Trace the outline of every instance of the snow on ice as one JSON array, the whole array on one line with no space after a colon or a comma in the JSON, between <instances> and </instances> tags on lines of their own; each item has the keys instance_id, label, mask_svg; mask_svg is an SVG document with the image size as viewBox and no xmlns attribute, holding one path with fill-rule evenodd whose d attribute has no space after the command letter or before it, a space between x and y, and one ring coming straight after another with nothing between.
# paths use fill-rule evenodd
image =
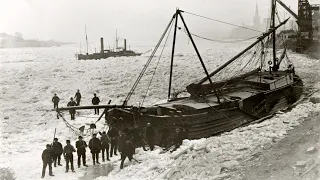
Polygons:
<instances>
[{"instance_id":1,"label":"snow on ice","mask_svg":"<svg viewBox=\"0 0 320 180\"><path fill-rule=\"evenodd\" d=\"M58 128L56 136L65 146L65 140L70 139L73 146L78 137L69 130L61 119L56 119L56 114L50 109L54 106L51 102L53 93L57 93L61 100L59 106L66 106L69 99L79 88L83 97L82 104L89 105L95 91L105 105L112 98L112 104L121 104L147 59L147 56L124 58L111 58L107 60L77 61L72 54L77 51L75 47L58 47L54 48L0 49L0 57L0 97L0 125L1 129L0 140L0 167L8 167L14 170L17 179L40 179L42 165L41 154L46 144L51 143L53 138L54 128ZM289 130L300 124L311 113L320 112L320 105L309 102L300 104L287 113L278 114L272 118L258 124L249 125L215 137L190 141L185 139L183 144L176 152L160 154L161 149L157 148L151 152L138 148L134 157L142 163L125 161L125 169L119 170L119 156L112 157L110 162L102 163L107 165L104 170L106 176L89 176L87 168L76 168L76 173L64 173L64 166L53 168L54 177L48 177L48 171L46 174L48 179L89 179L96 178L100 180L111 179L221 179L230 177L228 171L237 168L240 162L250 159L254 154L271 147L273 143L286 136ZM176 58L175 71L173 81L175 87L183 88L193 81L204 76L203 71L194 53L186 52ZM319 62L302 55L294 54L288 57L296 64L296 72L301 75L306 85L320 88L319 80L319 74L309 72L319 72ZM205 50L202 56L210 71L216 68L218 64L227 60L247 44L238 44L229 46L218 45L213 49ZM166 61L159 66L154 82L146 100L147 105L166 98L169 65L169 61ZM85 134L90 124L94 122L99 118L90 111L77 111L76 118L72 125L78 128L82 125L86 126ZM148 72L132 98L132 104L141 101L152 73ZM102 130L107 128L101 120L97 125L97 129ZM87 149L88 164L92 171L91 155ZM84 140L88 141L90 137L88 133ZM69 120L67 111L64 116ZM169 59L168 52L164 59ZM74 162L76 166L76 153Z\"/></svg>"}]
</instances>

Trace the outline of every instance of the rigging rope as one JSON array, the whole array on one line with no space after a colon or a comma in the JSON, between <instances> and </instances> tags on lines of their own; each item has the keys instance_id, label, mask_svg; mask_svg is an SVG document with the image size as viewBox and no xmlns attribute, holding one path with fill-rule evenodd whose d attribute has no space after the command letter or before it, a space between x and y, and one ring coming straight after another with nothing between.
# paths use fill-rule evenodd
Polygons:
<instances>
[{"instance_id":1,"label":"rigging rope","mask_svg":"<svg viewBox=\"0 0 320 180\"><path fill-rule=\"evenodd\" d=\"M137 86L145 72L150 63L154 56L164 37L172 23L174 18L175 18L175 16L171 18L171 20L167 26L164 32L161 37L152 53L149 58L147 62L143 68L143 69L139 75L133 86L127 96L124 103L127 103L129 100L131 96L135 90Z\"/></svg>"},{"instance_id":2,"label":"rigging rope","mask_svg":"<svg viewBox=\"0 0 320 180\"><path fill-rule=\"evenodd\" d=\"M156 73L157 68L158 66L163 53L164 49L166 46L167 41L173 26L173 25L171 22L170 28L168 33L163 47L159 57L155 68L152 76L147 88L147 90L141 104L140 105L141 108L147 96L147 94L149 90L154 77Z\"/></svg>"},{"instance_id":3,"label":"rigging rope","mask_svg":"<svg viewBox=\"0 0 320 180\"><path fill-rule=\"evenodd\" d=\"M251 38L237 40L231 41L225 41L212 39L204 37L191 33L190 33L191 35L196 37L202 39L214 42L221 43L237 43L246 41L254 39L259 37L259 35L257 36L249 37ZM187 34L185 35L188 35L185 29L183 27L183 29L180 27L178 27L179 30L185 33Z\"/></svg>"},{"instance_id":4,"label":"rigging rope","mask_svg":"<svg viewBox=\"0 0 320 180\"><path fill-rule=\"evenodd\" d=\"M215 19L207 17L200 15L185 11L180 11L183 12L184 12L188 14L204 18L210 20L218 22L229 25L245 29L257 32L264 33L264 32L257 30L256 30L242 26L230 23Z\"/></svg>"}]
</instances>

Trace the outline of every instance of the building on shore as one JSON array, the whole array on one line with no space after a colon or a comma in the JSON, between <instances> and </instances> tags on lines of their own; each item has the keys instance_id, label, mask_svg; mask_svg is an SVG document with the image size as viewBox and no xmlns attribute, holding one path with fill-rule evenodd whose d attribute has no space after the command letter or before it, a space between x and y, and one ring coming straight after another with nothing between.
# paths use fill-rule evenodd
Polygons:
<instances>
[{"instance_id":1,"label":"building on shore","mask_svg":"<svg viewBox=\"0 0 320 180\"><path fill-rule=\"evenodd\" d=\"M230 38L235 39L241 39L248 38L262 34L259 32L265 32L270 22L270 18L264 18L262 22L260 17L258 5L256 4L255 14L253 18L253 23L252 25L248 25L242 24L242 26L248 28L248 29L246 29L239 27L235 28L231 31ZM258 32L247 30L250 29L253 29L257 31Z\"/></svg>"}]
</instances>

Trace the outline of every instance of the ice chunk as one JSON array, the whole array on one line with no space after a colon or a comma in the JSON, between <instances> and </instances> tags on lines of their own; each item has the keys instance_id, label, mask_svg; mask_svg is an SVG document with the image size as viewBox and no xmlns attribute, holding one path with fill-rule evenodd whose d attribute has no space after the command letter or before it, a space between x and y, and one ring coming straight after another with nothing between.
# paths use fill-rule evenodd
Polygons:
<instances>
[{"instance_id":1,"label":"ice chunk","mask_svg":"<svg viewBox=\"0 0 320 180\"><path fill-rule=\"evenodd\" d=\"M306 153L311 154L315 152L316 151L316 147L309 147L306 151Z\"/></svg>"},{"instance_id":2,"label":"ice chunk","mask_svg":"<svg viewBox=\"0 0 320 180\"><path fill-rule=\"evenodd\" d=\"M302 168L306 167L306 161L299 161L296 163L296 167L298 167Z\"/></svg>"},{"instance_id":3,"label":"ice chunk","mask_svg":"<svg viewBox=\"0 0 320 180\"><path fill-rule=\"evenodd\" d=\"M233 169L240 164L239 163L239 162L235 160L229 160L231 161L227 161L223 163L222 162L222 167L229 169Z\"/></svg>"},{"instance_id":4,"label":"ice chunk","mask_svg":"<svg viewBox=\"0 0 320 180\"><path fill-rule=\"evenodd\" d=\"M320 97L311 97L309 101L313 103L314 104L320 103Z\"/></svg>"}]
</instances>

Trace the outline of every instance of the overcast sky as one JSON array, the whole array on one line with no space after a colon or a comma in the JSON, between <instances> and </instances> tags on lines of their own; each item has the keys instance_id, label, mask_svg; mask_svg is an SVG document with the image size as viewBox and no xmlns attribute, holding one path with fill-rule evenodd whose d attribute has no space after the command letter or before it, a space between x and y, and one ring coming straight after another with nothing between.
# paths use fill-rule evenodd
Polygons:
<instances>
[{"instance_id":1,"label":"overcast sky","mask_svg":"<svg viewBox=\"0 0 320 180\"><path fill-rule=\"evenodd\" d=\"M159 38L169 20L177 7L183 10L229 22L239 24L252 24L256 3L258 4L261 18L268 16L270 0L0 0L0 32L4 32L12 34L15 32L21 32L27 38L33 38L42 40L53 39L59 41L66 41L79 42L84 40L84 27L87 26L88 36L90 40L99 41L99 37L103 36L108 41L114 38L116 27L121 37L125 37L130 41L138 42L142 40L147 40L153 42ZM231 27L193 17L189 15L185 15L185 19L190 26L197 26L198 29L202 28L207 30L218 29L220 31ZM298 0L281 0L297 12ZM310 0L311 3L320 3L320 0Z\"/></svg>"}]
</instances>

